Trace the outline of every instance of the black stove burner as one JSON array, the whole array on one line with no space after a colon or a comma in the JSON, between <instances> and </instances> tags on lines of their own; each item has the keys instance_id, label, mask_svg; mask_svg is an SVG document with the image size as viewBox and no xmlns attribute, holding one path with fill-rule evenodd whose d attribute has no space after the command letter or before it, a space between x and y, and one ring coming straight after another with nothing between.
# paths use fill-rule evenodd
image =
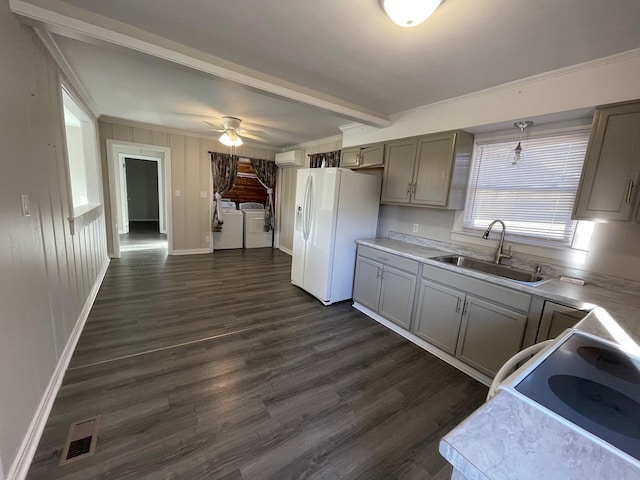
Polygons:
<instances>
[{"instance_id":1,"label":"black stove burner","mask_svg":"<svg viewBox=\"0 0 640 480\"><path fill-rule=\"evenodd\" d=\"M597 368L609 374L626 381L637 384L640 383L640 373L636 365L631 362L628 357L621 353L607 348L590 346L582 346L577 348L577 353L586 361Z\"/></svg>"}]
</instances>

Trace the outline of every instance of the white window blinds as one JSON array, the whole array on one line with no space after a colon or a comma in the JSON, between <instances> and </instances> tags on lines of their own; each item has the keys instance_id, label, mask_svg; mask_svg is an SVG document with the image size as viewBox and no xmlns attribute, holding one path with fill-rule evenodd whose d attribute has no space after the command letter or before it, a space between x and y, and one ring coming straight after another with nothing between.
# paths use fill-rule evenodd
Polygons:
<instances>
[{"instance_id":1,"label":"white window blinds","mask_svg":"<svg viewBox=\"0 0 640 480\"><path fill-rule=\"evenodd\" d=\"M571 219L571 214L584 160L590 131L554 134L522 141L523 152L520 160L514 166L510 157L518 140L491 142L477 144L468 188L464 218L464 229L485 229L494 219L501 219L507 224L507 233L541 241L549 241L567 244L571 242L575 224Z\"/></svg>"}]
</instances>

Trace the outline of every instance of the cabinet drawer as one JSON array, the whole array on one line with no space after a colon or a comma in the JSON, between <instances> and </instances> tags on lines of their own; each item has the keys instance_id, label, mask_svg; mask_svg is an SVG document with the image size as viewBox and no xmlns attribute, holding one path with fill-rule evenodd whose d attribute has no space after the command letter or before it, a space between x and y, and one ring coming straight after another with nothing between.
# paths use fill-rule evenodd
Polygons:
<instances>
[{"instance_id":1,"label":"cabinet drawer","mask_svg":"<svg viewBox=\"0 0 640 480\"><path fill-rule=\"evenodd\" d=\"M357 253L359 255L405 271L410 273L417 274L419 262L409 259L393 254L388 253L380 250L363 245L358 245Z\"/></svg>"},{"instance_id":2,"label":"cabinet drawer","mask_svg":"<svg viewBox=\"0 0 640 480\"><path fill-rule=\"evenodd\" d=\"M428 265L424 265L423 270L422 277L431 280L450 286L454 287L468 293L478 296L523 312L528 312L531 300L531 296L525 293L490 283L491 282L468 277L464 275Z\"/></svg>"}]
</instances>

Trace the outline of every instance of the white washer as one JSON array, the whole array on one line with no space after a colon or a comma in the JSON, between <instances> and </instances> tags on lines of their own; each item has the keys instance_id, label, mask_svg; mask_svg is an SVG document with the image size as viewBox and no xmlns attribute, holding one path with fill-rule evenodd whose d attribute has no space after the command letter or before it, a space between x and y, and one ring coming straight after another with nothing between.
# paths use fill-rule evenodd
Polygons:
<instances>
[{"instance_id":1,"label":"white washer","mask_svg":"<svg viewBox=\"0 0 640 480\"><path fill-rule=\"evenodd\" d=\"M265 210L263 204L252 202L246 202L240 203L239 207L244 216L244 248L255 248L272 247L272 231L264 232Z\"/></svg>"},{"instance_id":2,"label":"white washer","mask_svg":"<svg viewBox=\"0 0 640 480\"><path fill-rule=\"evenodd\" d=\"M230 249L236 249L243 248L243 237L244 225L242 212L236 209L236 203L230 200L222 199L221 203L223 218L222 232L212 232L213 246L213 250Z\"/></svg>"}]
</instances>

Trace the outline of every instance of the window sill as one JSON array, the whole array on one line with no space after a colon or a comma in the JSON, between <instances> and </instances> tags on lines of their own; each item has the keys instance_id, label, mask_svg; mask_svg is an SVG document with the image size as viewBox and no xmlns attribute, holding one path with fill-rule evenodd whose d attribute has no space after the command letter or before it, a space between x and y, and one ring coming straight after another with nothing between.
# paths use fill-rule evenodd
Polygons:
<instances>
[{"instance_id":1,"label":"window sill","mask_svg":"<svg viewBox=\"0 0 640 480\"><path fill-rule=\"evenodd\" d=\"M584 264L588 252L571 248L571 247L563 245L539 244L525 243L510 239L508 234L505 239L505 246L512 246L513 254L522 254L567 262L573 265L580 265ZM483 247L491 246L493 248L497 245L497 241L493 234L489 240L483 239L479 234L461 231L451 230L451 239L455 241Z\"/></svg>"},{"instance_id":2,"label":"window sill","mask_svg":"<svg viewBox=\"0 0 640 480\"><path fill-rule=\"evenodd\" d=\"M86 204L74 208L73 213L73 217L69 218L70 231L71 235L74 235L88 225L92 223L103 214L103 206L100 204Z\"/></svg>"}]
</instances>

